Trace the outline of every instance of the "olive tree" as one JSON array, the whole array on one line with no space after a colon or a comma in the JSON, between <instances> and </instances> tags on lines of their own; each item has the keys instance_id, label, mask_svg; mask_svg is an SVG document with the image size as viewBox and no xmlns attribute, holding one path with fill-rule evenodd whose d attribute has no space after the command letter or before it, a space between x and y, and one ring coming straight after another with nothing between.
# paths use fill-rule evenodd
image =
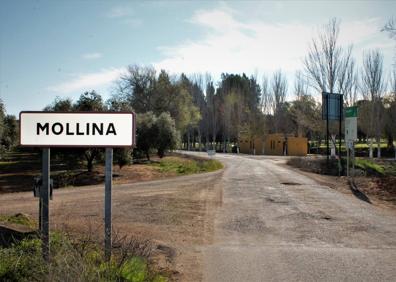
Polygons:
<instances>
[{"instance_id":1,"label":"olive tree","mask_svg":"<svg viewBox=\"0 0 396 282\"><path fill-rule=\"evenodd\" d=\"M89 91L91 92L86 92L80 95L79 99L74 103L68 98L64 98L56 97L54 102L44 108L45 111L62 111L66 112L73 111L89 112L100 111L106 111L107 109L100 95L94 91ZM73 168L78 165L81 160L81 156L83 156L87 163L87 168L88 172L92 172L94 165L95 160L101 158L103 154L103 150L99 148L61 148L54 150L54 155L58 156L67 161L69 167Z\"/></svg>"},{"instance_id":2,"label":"olive tree","mask_svg":"<svg viewBox=\"0 0 396 282\"><path fill-rule=\"evenodd\" d=\"M160 114L156 120L155 124L158 131L156 138L157 139L156 146L158 157L162 158L167 150L172 150L176 149L177 144L180 138L179 133L176 128L175 122L171 117L169 113L163 112L165 113Z\"/></svg>"},{"instance_id":3,"label":"olive tree","mask_svg":"<svg viewBox=\"0 0 396 282\"><path fill-rule=\"evenodd\" d=\"M177 144L179 140L179 134L175 126L175 121L171 117L169 113L161 113L158 117L151 112L146 112L148 113L139 114L137 120L137 130L136 134L137 139L136 150L142 153L146 156L147 160L150 160L150 152L153 150L157 150L158 157L162 158L167 150L171 150L175 149Z\"/></svg>"}]
</instances>

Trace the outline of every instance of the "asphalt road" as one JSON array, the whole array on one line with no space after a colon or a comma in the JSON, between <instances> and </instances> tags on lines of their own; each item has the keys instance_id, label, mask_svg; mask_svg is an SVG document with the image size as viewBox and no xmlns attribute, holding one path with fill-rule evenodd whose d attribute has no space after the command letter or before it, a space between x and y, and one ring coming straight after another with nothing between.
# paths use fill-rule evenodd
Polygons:
<instances>
[{"instance_id":1,"label":"asphalt road","mask_svg":"<svg viewBox=\"0 0 396 282\"><path fill-rule=\"evenodd\" d=\"M202 247L203 257L203 281L381 281L396 281L396 217L394 212L380 209L349 195L343 194L317 183L313 180L293 170L277 165L281 160L275 158L226 155L217 154L215 158L224 162L227 167L221 179L223 186L223 203L215 214L213 244Z\"/></svg>"}]
</instances>

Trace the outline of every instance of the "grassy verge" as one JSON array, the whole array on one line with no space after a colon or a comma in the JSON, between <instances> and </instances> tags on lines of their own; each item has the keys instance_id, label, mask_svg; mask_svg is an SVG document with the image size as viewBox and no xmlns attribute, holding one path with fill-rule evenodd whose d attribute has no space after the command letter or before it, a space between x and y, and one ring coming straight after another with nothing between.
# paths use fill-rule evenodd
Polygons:
<instances>
[{"instance_id":1,"label":"grassy verge","mask_svg":"<svg viewBox=\"0 0 396 282\"><path fill-rule=\"evenodd\" d=\"M355 166L365 171L367 175L373 175L371 174L383 176L385 173L385 171L384 166L377 163L373 161L365 159L357 158L355 160Z\"/></svg>"},{"instance_id":2,"label":"grassy verge","mask_svg":"<svg viewBox=\"0 0 396 282\"><path fill-rule=\"evenodd\" d=\"M374 159L360 158L355 158L355 168L362 170L366 176L391 177L396 177L396 161L390 161ZM327 168L327 163L325 158L320 158L308 157L306 158L293 158L288 161L289 165L300 168L307 171L314 172L319 174L323 174L338 175L338 170L337 161L334 159L330 159L329 166ZM342 174L345 175L346 173L346 159L342 157L342 162L343 170Z\"/></svg>"},{"instance_id":3,"label":"grassy verge","mask_svg":"<svg viewBox=\"0 0 396 282\"><path fill-rule=\"evenodd\" d=\"M370 147L369 144L365 143L355 143L355 149L367 149ZM385 142L381 142L380 146L382 150L383 149L387 148L388 144ZM326 147L326 143L324 142L322 142L320 146L321 149L325 149ZM343 139L342 142L341 148L345 150L345 143ZM373 142L373 149L377 148L378 147L376 142ZM337 139L336 146L338 149L339 142ZM330 143L330 148L331 146L331 141ZM314 144L311 145L314 146Z\"/></svg>"},{"instance_id":4,"label":"grassy verge","mask_svg":"<svg viewBox=\"0 0 396 282\"><path fill-rule=\"evenodd\" d=\"M149 258L150 247L149 243L130 239L123 238L115 244L117 248L113 250L113 255L110 261L106 261L101 246L92 234L86 234L81 237L72 236L68 234L59 232L53 232L50 237L50 263L48 264L42 259L41 244L41 239L29 237L5 247L0 247L0 281L122 281L145 282L163 282L168 281L167 277L152 269ZM1 216L2 221L30 226L34 223L25 219L21 221L21 216Z\"/></svg>"},{"instance_id":5,"label":"grassy verge","mask_svg":"<svg viewBox=\"0 0 396 282\"><path fill-rule=\"evenodd\" d=\"M210 160L204 159L198 159L184 158L172 156L173 157L166 157L162 159L157 163L150 164L157 168L160 172L165 173L174 173L178 175L184 175L198 173L215 171L224 167L219 161L211 159Z\"/></svg>"},{"instance_id":6,"label":"grassy verge","mask_svg":"<svg viewBox=\"0 0 396 282\"><path fill-rule=\"evenodd\" d=\"M51 237L51 260L48 266L42 258L40 239L25 239L18 243L6 248L0 248L0 280L3 281L114 281L132 281L137 282L154 281L156 282L169 281L165 276L151 272L148 261L144 257L134 256L123 258L119 256L115 256L108 262L105 261L102 253L97 245L88 246L77 243L61 234L53 234Z\"/></svg>"},{"instance_id":7,"label":"grassy verge","mask_svg":"<svg viewBox=\"0 0 396 282\"><path fill-rule=\"evenodd\" d=\"M36 228L37 226L36 222L33 219L26 215L22 213L20 213L10 216L0 215L0 223L4 223L6 224L8 223L21 225L26 226L32 228Z\"/></svg>"},{"instance_id":8,"label":"grassy verge","mask_svg":"<svg viewBox=\"0 0 396 282\"><path fill-rule=\"evenodd\" d=\"M396 176L396 162L394 161L385 161L381 160L371 159L356 158L355 162L355 166L362 169L368 174L366 175L392 176Z\"/></svg>"}]
</instances>

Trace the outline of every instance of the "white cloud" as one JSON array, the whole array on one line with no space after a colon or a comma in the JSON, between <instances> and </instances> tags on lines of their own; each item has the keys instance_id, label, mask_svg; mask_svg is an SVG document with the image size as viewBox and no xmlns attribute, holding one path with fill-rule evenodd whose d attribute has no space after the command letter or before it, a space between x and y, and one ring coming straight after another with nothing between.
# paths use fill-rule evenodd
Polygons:
<instances>
[{"instance_id":1,"label":"white cloud","mask_svg":"<svg viewBox=\"0 0 396 282\"><path fill-rule=\"evenodd\" d=\"M83 59L90 60L98 59L102 57L103 55L101 53L97 52L92 52L94 53L88 53L84 54L81 56Z\"/></svg>"},{"instance_id":2,"label":"white cloud","mask_svg":"<svg viewBox=\"0 0 396 282\"><path fill-rule=\"evenodd\" d=\"M79 75L73 79L59 84L48 87L47 90L52 91L59 93L65 94L75 92L80 92L95 89L99 87L103 87L108 85L112 82L119 78L124 72L126 68L111 68L109 69L104 69L99 72Z\"/></svg>"},{"instance_id":3,"label":"white cloud","mask_svg":"<svg viewBox=\"0 0 396 282\"><path fill-rule=\"evenodd\" d=\"M203 29L205 34L202 38L195 40L187 40L177 45L160 47L159 49L164 55L164 59L153 64L158 69L165 69L171 72L202 73L209 72L218 77L223 72L234 72L239 73L244 72L250 74L257 72L262 73L281 69L287 73L291 73L302 68L302 59L307 53L309 44L320 26L304 24L299 22L280 24L269 23L262 20L248 21L237 20L238 12L224 6L218 9L210 10L200 10L195 13L189 22ZM359 44L359 48L363 48L367 45L373 44L373 36L379 33L379 19L370 19L358 21L341 21L340 45ZM382 46L385 41L376 41L375 45Z\"/></svg>"},{"instance_id":4,"label":"white cloud","mask_svg":"<svg viewBox=\"0 0 396 282\"><path fill-rule=\"evenodd\" d=\"M270 71L281 68L287 71L298 67L301 55L305 52L306 43L311 33L311 28L299 24L281 25L273 25L262 22L246 23L238 22L231 13L223 11L211 11L207 12L201 11L193 17L192 22L207 29L207 33L202 39L195 41L187 41L177 46L163 47L159 49L166 55L165 59L155 64L159 68L163 68L175 72L210 72L218 75L222 72L243 72L252 73L256 70L263 70Z\"/></svg>"}]
</instances>

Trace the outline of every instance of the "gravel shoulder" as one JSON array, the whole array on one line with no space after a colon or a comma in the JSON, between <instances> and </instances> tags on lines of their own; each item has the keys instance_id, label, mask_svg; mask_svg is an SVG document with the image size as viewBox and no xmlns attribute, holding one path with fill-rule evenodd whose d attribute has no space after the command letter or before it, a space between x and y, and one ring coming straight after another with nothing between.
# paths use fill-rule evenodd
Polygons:
<instances>
[{"instance_id":1,"label":"gravel shoulder","mask_svg":"<svg viewBox=\"0 0 396 282\"><path fill-rule=\"evenodd\" d=\"M220 180L224 170L214 172L169 178L160 180L128 184L113 185L113 224L114 236L120 237L125 235L140 239L153 241L163 249L167 250L164 258L159 263L159 268L172 273L175 280L186 281L202 281L201 254L199 246L212 243L213 237L214 212L221 201L221 193L222 189ZM101 234L103 230L104 185L84 187L59 189L54 191L53 199L50 203L51 229L58 229L81 233L93 232ZM18 213L24 213L35 218L38 216L38 200L34 198L31 192L0 194L0 214L11 215Z\"/></svg>"}]
</instances>

